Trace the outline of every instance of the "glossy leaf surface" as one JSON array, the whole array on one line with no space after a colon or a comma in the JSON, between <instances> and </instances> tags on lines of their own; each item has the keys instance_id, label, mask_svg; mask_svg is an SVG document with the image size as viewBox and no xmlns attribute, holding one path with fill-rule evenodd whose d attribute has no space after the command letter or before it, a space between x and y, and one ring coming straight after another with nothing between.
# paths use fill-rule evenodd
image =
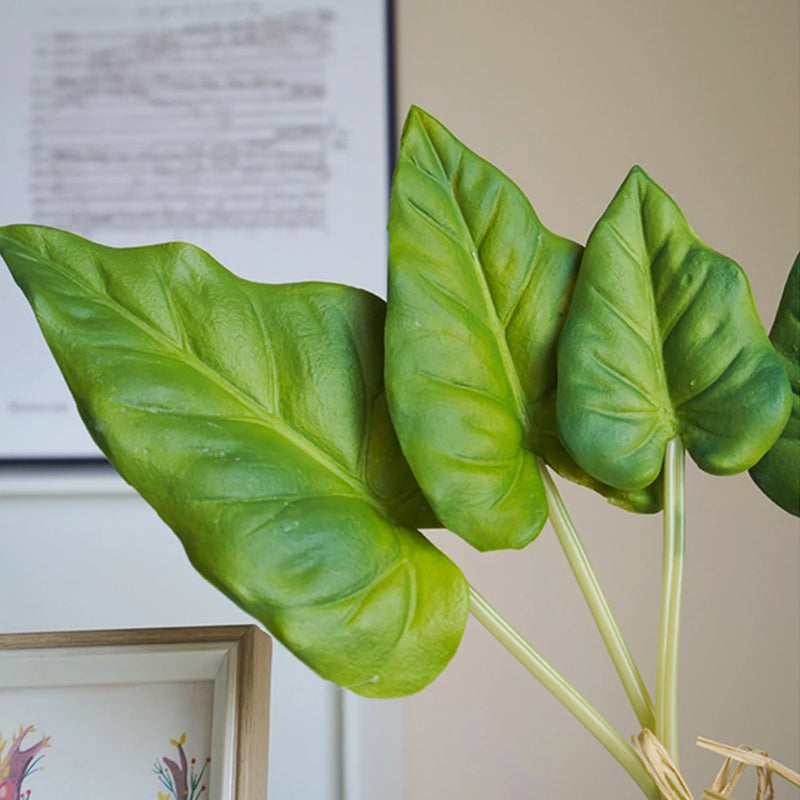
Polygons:
<instances>
[{"instance_id":1,"label":"glossy leaf surface","mask_svg":"<svg viewBox=\"0 0 800 800\"><path fill-rule=\"evenodd\" d=\"M413 107L404 128L393 184L389 224L390 240L389 295L386 341L386 381L391 413L405 454L432 505L446 526L481 550L523 546L534 538L546 519L547 507L535 455L542 455L563 475L602 488L580 471L558 441L555 423L555 343L565 314L580 259L581 246L551 233L542 225L523 193L501 172L468 149L430 115ZM654 504L647 492L627 504Z\"/></svg>"},{"instance_id":2,"label":"glossy leaf surface","mask_svg":"<svg viewBox=\"0 0 800 800\"><path fill-rule=\"evenodd\" d=\"M558 424L562 439L576 460L595 477L618 487L632 489L650 484L661 470L667 440L678 434L701 469L716 474L732 474L749 468L765 454L783 428L790 409L790 393L784 370L759 320L746 277L738 265L700 242L673 201L640 168L634 168L597 224L588 241L559 346Z\"/></svg>"},{"instance_id":3,"label":"glossy leaf surface","mask_svg":"<svg viewBox=\"0 0 800 800\"><path fill-rule=\"evenodd\" d=\"M369 696L398 696L421 689L441 671L458 645L467 616L467 588L460 571L409 524L436 524L397 446L386 408L382 382L383 301L363 291L333 284L260 285L236 278L200 249L179 243L132 249L109 249L63 232L29 226L0 229L0 251L31 304L92 436L112 463L178 534L193 565L322 676Z\"/></svg>"},{"instance_id":4,"label":"glossy leaf surface","mask_svg":"<svg viewBox=\"0 0 800 800\"><path fill-rule=\"evenodd\" d=\"M750 474L758 486L776 503L790 513L800 517L800 253L790 271L770 334L770 338L786 369L793 395L791 415L781 435L761 461L753 467Z\"/></svg>"}]
</instances>

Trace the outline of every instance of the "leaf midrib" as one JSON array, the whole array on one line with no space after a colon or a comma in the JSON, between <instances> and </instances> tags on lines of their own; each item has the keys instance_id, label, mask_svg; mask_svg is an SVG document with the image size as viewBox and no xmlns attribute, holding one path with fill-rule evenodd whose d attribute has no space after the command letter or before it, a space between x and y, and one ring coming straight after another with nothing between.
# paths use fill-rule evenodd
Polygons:
<instances>
[{"instance_id":1,"label":"leaf midrib","mask_svg":"<svg viewBox=\"0 0 800 800\"><path fill-rule=\"evenodd\" d=\"M652 339L651 348L655 362L658 397L656 410L659 423L668 428L674 436L680 429L680 422L669 389L666 364L663 351L665 339L659 317L652 271L658 255L666 245L666 238L657 247L650 240L645 204L649 186L639 174L637 174L636 187L636 221L643 249L642 263L633 262L636 267L642 269L645 288L644 294L648 305L646 313ZM611 220L610 227L619 240L626 241L623 234Z\"/></svg>"},{"instance_id":2,"label":"leaf midrib","mask_svg":"<svg viewBox=\"0 0 800 800\"><path fill-rule=\"evenodd\" d=\"M422 128L427 142L437 162L442 175L446 178L445 190L449 195L457 212L465 237L470 242L469 255L475 278L479 287L486 311L490 329L497 345L504 372L507 378L514 400L518 417L526 435L530 432L531 426L523 391L517 375L515 366L500 318L493 300L477 250L478 246L467 222L453 187L453 178L457 173L463 161L463 151L459 150L458 159L453 173L450 177L442 161L437 148L423 124Z\"/></svg>"}]
</instances>

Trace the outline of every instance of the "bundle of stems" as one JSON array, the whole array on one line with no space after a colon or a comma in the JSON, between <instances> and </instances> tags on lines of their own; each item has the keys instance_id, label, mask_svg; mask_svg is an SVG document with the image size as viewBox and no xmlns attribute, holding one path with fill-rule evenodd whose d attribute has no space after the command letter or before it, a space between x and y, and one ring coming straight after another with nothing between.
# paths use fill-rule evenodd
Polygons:
<instances>
[{"instance_id":1,"label":"bundle of stems","mask_svg":"<svg viewBox=\"0 0 800 800\"><path fill-rule=\"evenodd\" d=\"M668 441L664 472L663 565L656 688L656 699L654 703L611 609L599 581L554 481L543 461L539 460L550 511L550 521L582 592L641 728L652 732L662 744L674 765L679 763L678 740L678 658L685 533L684 493L685 455L681 440L677 437ZM624 736L472 587L470 587L470 612L524 667L552 693L607 750L629 774L650 800L662 800L663 795L642 759Z\"/></svg>"}]
</instances>

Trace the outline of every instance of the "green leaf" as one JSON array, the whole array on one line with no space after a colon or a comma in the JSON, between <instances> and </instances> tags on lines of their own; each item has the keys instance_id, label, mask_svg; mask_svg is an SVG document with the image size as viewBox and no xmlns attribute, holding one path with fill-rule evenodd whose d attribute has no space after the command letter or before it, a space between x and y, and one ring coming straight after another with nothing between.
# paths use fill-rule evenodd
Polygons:
<instances>
[{"instance_id":1,"label":"green leaf","mask_svg":"<svg viewBox=\"0 0 800 800\"><path fill-rule=\"evenodd\" d=\"M800 517L800 254L798 254L790 271L770 334L770 338L786 369L793 395L791 415L779 438L763 458L750 471L751 476L758 486L777 504L790 513Z\"/></svg>"},{"instance_id":2,"label":"green leaf","mask_svg":"<svg viewBox=\"0 0 800 800\"><path fill-rule=\"evenodd\" d=\"M541 455L567 477L604 489L577 467L558 441L555 423L555 343L565 314L580 259L581 246L551 233L542 225L522 192L500 171L470 151L429 114L412 107L405 125L393 183L390 215L389 295L386 338L386 379L390 410L402 447L422 488L443 524L481 550L524 546L536 536L547 517L547 504L535 456ZM652 495L642 492L640 498L618 498L627 504L652 505Z\"/></svg>"},{"instance_id":3,"label":"green leaf","mask_svg":"<svg viewBox=\"0 0 800 800\"><path fill-rule=\"evenodd\" d=\"M198 248L180 243L122 250L105 247L47 228L16 226L0 229L0 251L27 296L92 435L112 463L178 534L194 566L319 674L366 696L396 696L419 690L442 670L458 646L468 611L467 586L458 568L407 523L433 522L390 428L382 387L382 332L386 305L365 291L332 284L260 285L236 278Z\"/></svg>"},{"instance_id":4,"label":"green leaf","mask_svg":"<svg viewBox=\"0 0 800 800\"><path fill-rule=\"evenodd\" d=\"M702 469L714 474L731 474L748 469L761 458L781 432L790 410L790 391L783 368L760 322L745 275L737 264L700 242L673 201L638 166L632 170L590 235L559 345L557 414L561 439L578 462L595 477L616 487L633 489L649 485L661 471L667 439L679 434L690 454Z\"/></svg>"}]
</instances>

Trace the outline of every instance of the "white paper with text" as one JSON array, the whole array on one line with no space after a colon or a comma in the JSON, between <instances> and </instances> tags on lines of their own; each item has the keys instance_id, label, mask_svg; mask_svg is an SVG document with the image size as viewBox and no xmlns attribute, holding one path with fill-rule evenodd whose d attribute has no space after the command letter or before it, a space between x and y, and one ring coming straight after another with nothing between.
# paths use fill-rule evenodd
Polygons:
<instances>
[{"instance_id":1,"label":"white paper with text","mask_svg":"<svg viewBox=\"0 0 800 800\"><path fill-rule=\"evenodd\" d=\"M143 2L116 0L53 3L30 0L6 10L0 32L0 94L5 116L0 144L0 225L22 222L61 227L107 245L128 246L183 239L202 247L235 273L262 282L321 280L348 283L384 295L389 164L389 90L385 4L377 0L338 0L275 2L270 0ZM0 459L92 457L99 454L84 428L25 300L5 268L0 268Z\"/></svg>"}]
</instances>

